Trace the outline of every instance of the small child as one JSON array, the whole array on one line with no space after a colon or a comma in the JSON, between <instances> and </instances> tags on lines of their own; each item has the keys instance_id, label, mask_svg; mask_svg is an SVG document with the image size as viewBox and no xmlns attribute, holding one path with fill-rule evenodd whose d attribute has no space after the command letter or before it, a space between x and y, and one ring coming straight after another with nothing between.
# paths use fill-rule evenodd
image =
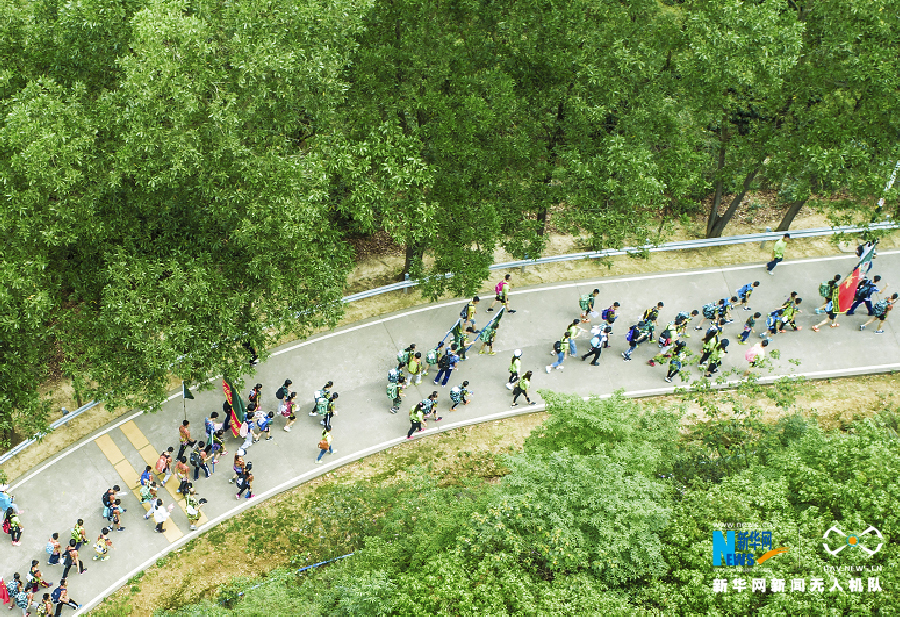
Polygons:
<instances>
[{"instance_id":1,"label":"small child","mask_svg":"<svg viewBox=\"0 0 900 617\"><path fill-rule=\"evenodd\" d=\"M266 435L266 440L270 440L273 438L271 434L271 426L274 421L274 412L268 412L268 414L263 416L257 420L257 425L261 433Z\"/></svg>"},{"instance_id":2,"label":"small child","mask_svg":"<svg viewBox=\"0 0 900 617\"><path fill-rule=\"evenodd\" d=\"M104 561L108 559L109 555L109 550L112 546L112 541L107 537L111 530L108 526L102 529L94 548L97 554L91 558L95 561Z\"/></svg>"},{"instance_id":3,"label":"small child","mask_svg":"<svg viewBox=\"0 0 900 617\"><path fill-rule=\"evenodd\" d=\"M760 319L762 315L760 312L756 312L745 321L743 332L739 335L738 344L741 345L746 345L746 342L753 332L756 324L756 319Z\"/></svg>"},{"instance_id":4,"label":"small child","mask_svg":"<svg viewBox=\"0 0 900 617\"><path fill-rule=\"evenodd\" d=\"M468 388L469 382L465 381L450 390L450 397L453 404L450 408L450 411L454 411L459 404L462 403L467 406L470 402L466 397L472 394Z\"/></svg>"}]
</instances>

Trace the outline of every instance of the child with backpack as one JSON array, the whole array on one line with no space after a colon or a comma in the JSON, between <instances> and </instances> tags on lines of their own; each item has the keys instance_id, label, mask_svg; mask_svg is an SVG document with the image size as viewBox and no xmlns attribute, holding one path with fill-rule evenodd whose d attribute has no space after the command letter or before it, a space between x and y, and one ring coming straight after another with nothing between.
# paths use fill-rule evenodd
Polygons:
<instances>
[{"instance_id":1,"label":"child with backpack","mask_svg":"<svg viewBox=\"0 0 900 617\"><path fill-rule=\"evenodd\" d=\"M492 348L496 334L496 331L499 327L499 322L496 323L490 323L485 326L480 333L479 337L482 342L482 344L478 354L484 354L486 348L488 351L488 355L496 355Z\"/></svg>"},{"instance_id":2,"label":"child with backpack","mask_svg":"<svg viewBox=\"0 0 900 617\"><path fill-rule=\"evenodd\" d=\"M589 356L593 356L591 364L593 366L598 366L598 360L603 348L608 345L609 326L599 327L595 328L599 331L593 336L590 342L591 347L587 353L581 357L582 361L586 361Z\"/></svg>"},{"instance_id":3,"label":"child with backpack","mask_svg":"<svg viewBox=\"0 0 900 617\"><path fill-rule=\"evenodd\" d=\"M493 308L497 301L501 303L508 313L514 313L517 311L509 309L508 298L511 285L510 281L511 277L511 274L506 274L504 278L496 284L494 289L495 295L494 303L487 309L489 313L494 310Z\"/></svg>"},{"instance_id":4,"label":"child with backpack","mask_svg":"<svg viewBox=\"0 0 900 617\"><path fill-rule=\"evenodd\" d=\"M445 351L443 341L439 341L434 348L427 351L425 359L427 363L425 370L422 374L423 377L428 375L430 369L437 370L437 366L440 358Z\"/></svg>"},{"instance_id":5,"label":"child with backpack","mask_svg":"<svg viewBox=\"0 0 900 617\"><path fill-rule=\"evenodd\" d=\"M519 379L519 374L521 370L521 363L522 349L516 349L512 357L508 370L510 375L506 386L508 390L514 390L514 385Z\"/></svg>"},{"instance_id":6,"label":"child with backpack","mask_svg":"<svg viewBox=\"0 0 900 617\"><path fill-rule=\"evenodd\" d=\"M840 275L835 275L829 290L829 295L822 309L816 309L816 313L820 313L824 310L827 313L826 318L819 323L811 327L814 332L818 332L820 327L830 322L830 328L838 327L837 318L839 311L839 285ZM830 283L826 282L820 285L820 292L825 291L825 287Z\"/></svg>"},{"instance_id":7,"label":"child with backpack","mask_svg":"<svg viewBox=\"0 0 900 617\"><path fill-rule=\"evenodd\" d=\"M745 360L748 360L749 366L742 376L746 377L750 375L751 369L758 368L765 358L765 349L769 343L769 339L764 339L751 347L745 354Z\"/></svg>"},{"instance_id":8,"label":"child with backpack","mask_svg":"<svg viewBox=\"0 0 900 617\"><path fill-rule=\"evenodd\" d=\"M673 378L680 373L683 366L684 359L688 352L687 349L687 342L679 340L675 342L675 345L672 352L668 370L665 379L666 383L671 383Z\"/></svg>"},{"instance_id":9,"label":"child with backpack","mask_svg":"<svg viewBox=\"0 0 900 617\"><path fill-rule=\"evenodd\" d=\"M742 332L739 336L738 343L740 345L746 345L747 340L753 332L753 330L756 324L756 320L761 318L762 316L760 312L756 312L746 320Z\"/></svg>"},{"instance_id":10,"label":"child with backpack","mask_svg":"<svg viewBox=\"0 0 900 617\"><path fill-rule=\"evenodd\" d=\"M292 385L292 381L290 379L286 379L281 387L275 392L276 399L280 400L284 400L288 395L290 391L290 386Z\"/></svg>"},{"instance_id":11,"label":"child with backpack","mask_svg":"<svg viewBox=\"0 0 900 617\"><path fill-rule=\"evenodd\" d=\"M595 300L600 293L599 289L594 289L592 293L580 296L579 301L579 305L581 312L581 317L580 319L581 323L590 323L590 314L593 313Z\"/></svg>"},{"instance_id":12,"label":"child with backpack","mask_svg":"<svg viewBox=\"0 0 900 617\"><path fill-rule=\"evenodd\" d=\"M890 312L894 307L898 300L898 294L895 293L889 298L881 300L875 303L873 307L873 316L864 324L860 326L860 331L864 331L867 326L877 320L879 321L878 327L875 332L880 334L884 332L883 327L884 322L888 317Z\"/></svg>"},{"instance_id":13,"label":"child with backpack","mask_svg":"<svg viewBox=\"0 0 900 617\"><path fill-rule=\"evenodd\" d=\"M617 317L617 312L621 306L619 302L614 302L611 306L603 310L601 314L601 318L606 321L607 324L610 328L610 334L612 331L612 327Z\"/></svg>"},{"instance_id":14,"label":"child with backpack","mask_svg":"<svg viewBox=\"0 0 900 617\"><path fill-rule=\"evenodd\" d=\"M472 297L472 301L467 303L461 311L459 316L462 321L463 328L467 325L475 326L475 320L474 316L477 312L476 306L480 301L480 297L476 295Z\"/></svg>"},{"instance_id":15,"label":"child with backpack","mask_svg":"<svg viewBox=\"0 0 900 617\"><path fill-rule=\"evenodd\" d=\"M790 325L794 331L799 331L803 328L795 323L795 319L800 312L799 306L802 302L802 298L795 297L792 302L787 302L783 307L779 316L780 323L778 327L778 332L780 333L784 332L785 325Z\"/></svg>"},{"instance_id":16,"label":"child with backpack","mask_svg":"<svg viewBox=\"0 0 900 617\"><path fill-rule=\"evenodd\" d=\"M405 376L400 376L397 382L389 381L386 388L386 395L392 400L392 405L390 409L391 413L397 413L402 400L401 399L406 394L402 392L405 385Z\"/></svg>"},{"instance_id":17,"label":"child with backpack","mask_svg":"<svg viewBox=\"0 0 900 617\"><path fill-rule=\"evenodd\" d=\"M881 280L881 275L876 275L871 280L864 278L859 282L854 297L854 301L850 308L846 313L847 316L852 316L857 308L860 304L865 304L867 308L869 317L874 316L874 306L871 298L876 294L883 292L888 286L881 290L877 289L877 285Z\"/></svg>"},{"instance_id":18,"label":"child with backpack","mask_svg":"<svg viewBox=\"0 0 900 617\"><path fill-rule=\"evenodd\" d=\"M514 407L518 405L517 400L519 396L524 396L529 405L534 404L528 396L528 390L530 386L530 381L532 377L532 371L528 370L516 383L513 392L513 400L511 406Z\"/></svg>"},{"instance_id":19,"label":"child with backpack","mask_svg":"<svg viewBox=\"0 0 900 617\"><path fill-rule=\"evenodd\" d=\"M106 561L109 556L109 551L113 546L112 541L107 537L111 532L110 527L104 527L101 532L94 546L95 552L96 554L91 559L95 561Z\"/></svg>"},{"instance_id":20,"label":"child with backpack","mask_svg":"<svg viewBox=\"0 0 900 617\"><path fill-rule=\"evenodd\" d=\"M759 286L759 281L755 281L752 283L746 284L736 290L736 296L744 310L749 311L753 310L747 305L752 294L753 290Z\"/></svg>"},{"instance_id":21,"label":"child with backpack","mask_svg":"<svg viewBox=\"0 0 900 617\"><path fill-rule=\"evenodd\" d=\"M473 393L468 389L469 381L464 381L459 385L451 388L450 397L453 404L450 408L450 411L455 411L456 407L461 403L468 405L470 401L466 397Z\"/></svg>"},{"instance_id":22,"label":"child with backpack","mask_svg":"<svg viewBox=\"0 0 900 617\"><path fill-rule=\"evenodd\" d=\"M725 324L729 324L733 322L731 315L731 307L738 302L738 299L735 295L730 298L724 298L720 300L718 307L718 319L725 319Z\"/></svg>"},{"instance_id":23,"label":"child with backpack","mask_svg":"<svg viewBox=\"0 0 900 617\"><path fill-rule=\"evenodd\" d=\"M689 313L686 311L681 311L676 315L675 328L676 335L680 338L690 338L690 334L687 330L689 325L693 318L699 315L701 312L695 309Z\"/></svg>"},{"instance_id":24,"label":"child with backpack","mask_svg":"<svg viewBox=\"0 0 900 617\"><path fill-rule=\"evenodd\" d=\"M311 417L315 417L319 415L318 411L320 407L319 403L320 399L324 398L327 399L330 395L330 389L334 386L333 381L328 381L322 388L321 390L314 391L314 406L308 415ZM389 372L389 379L390 377L391 371L395 371L395 379L399 377L402 367L398 367L398 369L392 369Z\"/></svg>"},{"instance_id":25,"label":"child with backpack","mask_svg":"<svg viewBox=\"0 0 900 617\"><path fill-rule=\"evenodd\" d=\"M411 383L419 384L422 380L422 376L425 369L423 365L422 354L421 352L416 352L413 356L408 359L407 370L409 374Z\"/></svg>"},{"instance_id":26,"label":"child with backpack","mask_svg":"<svg viewBox=\"0 0 900 617\"><path fill-rule=\"evenodd\" d=\"M417 403L410 411L409 416L410 424L410 428L407 434L407 439L411 439L413 434L416 432L422 432L427 430L424 419L424 411L422 403Z\"/></svg>"},{"instance_id":27,"label":"child with backpack","mask_svg":"<svg viewBox=\"0 0 900 617\"><path fill-rule=\"evenodd\" d=\"M705 322L708 321L713 324L718 320L718 309L724 301L719 299L718 303L710 303L704 304L701 308L702 319L696 327L695 325L695 330L702 331Z\"/></svg>"},{"instance_id":28,"label":"child with backpack","mask_svg":"<svg viewBox=\"0 0 900 617\"><path fill-rule=\"evenodd\" d=\"M569 355L574 357L578 354L575 340L583 330L580 326L580 320L574 319L571 325L569 325L567 329L568 337L568 347Z\"/></svg>"},{"instance_id":29,"label":"child with backpack","mask_svg":"<svg viewBox=\"0 0 900 617\"><path fill-rule=\"evenodd\" d=\"M626 340L630 345L627 351L622 353L623 361L631 361L631 356L638 346L649 338L649 334L647 328L647 324L642 320L631 326L626 336Z\"/></svg>"},{"instance_id":30,"label":"child with backpack","mask_svg":"<svg viewBox=\"0 0 900 617\"><path fill-rule=\"evenodd\" d=\"M655 326L662 308L664 307L664 303L660 301L655 307L651 307L644 311L642 318L645 322L652 324Z\"/></svg>"},{"instance_id":31,"label":"child with backpack","mask_svg":"<svg viewBox=\"0 0 900 617\"><path fill-rule=\"evenodd\" d=\"M279 407L279 413L286 418L286 423L283 429L286 432L291 432L291 426L296 421L296 417L294 413L294 409L295 405L294 400L296 396L297 392L290 392L285 396L283 401Z\"/></svg>"},{"instance_id":32,"label":"child with backpack","mask_svg":"<svg viewBox=\"0 0 900 617\"><path fill-rule=\"evenodd\" d=\"M414 356L416 345L411 343L409 346L402 350L398 352L397 357L398 365L398 369L401 369L408 365L410 358Z\"/></svg>"},{"instance_id":33,"label":"child with backpack","mask_svg":"<svg viewBox=\"0 0 900 617\"><path fill-rule=\"evenodd\" d=\"M717 341L709 356L709 362L706 375L707 378L712 377L718 370L721 365L722 359L722 355L727 352L727 348L729 345L729 339L723 339L722 341Z\"/></svg>"},{"instance_id":34,"label":"child with backpack","mask_svg":"<svg viewBox=\"0 0 900 617\"><path fill-rule=\"evenodd\" d=\"M825 281L820 284L818 290L820 296L824 300L823 305L815 310L815 314L821 314L825 312L828 304L832 298L834 291L839 285L839 283L842 275L836 274L831 281Z\"/></svg>"},{"instance_id":35,"label":"child with backpack","mask_svg":"<svg viewBox=\"0 0 900 617\"><path fill-rule=\"evenodd\" d=\"M439 421L443 419L437 415L437 403L438 395L437 391L433 391L431 395L421 401L423 412L423 418L429 418L435 421Z\"/></svg>"},{"instance_id":36,"label":"child with backpack","mask_svg":"<svg viewBox=\"0 0 900 617\"><path fill-rule=\"evenodd\" d=\"M570 333L567 329L561 340L555 341L552 347L551 355L556 355L557 360L550 365L545 367L546 374L549 374L553 368L562 371L564 367L563 365L566 355L566 351L569 347L570 341Z\"/></svg>"},{"instance_id":37,"label":"child with backpack","mask_svg":"<svg viewBox=\"0 0 900 617\"><path fill-rule=\"evenodd\" d=\"M339 396L337 392L333 392L326 403L325 413L323 414L323 418L320 422L321 425L331 429L331 421L335 414L336 402Z\"/></svg>"},{"instance_id":38,"label":"child with backpack","mask_svg":"<svg viewBox=\"0 0 900 617\"><path fill-rule=\"evenodd\" d=\"M460 357L457 353L458 347L457 343L452 343L448 352L441 357L438 364L439 370L433 383L436 385L441 382L442 387L446 387L448 381L453 370L457 367Z\"/></svg>"}]
</instances>

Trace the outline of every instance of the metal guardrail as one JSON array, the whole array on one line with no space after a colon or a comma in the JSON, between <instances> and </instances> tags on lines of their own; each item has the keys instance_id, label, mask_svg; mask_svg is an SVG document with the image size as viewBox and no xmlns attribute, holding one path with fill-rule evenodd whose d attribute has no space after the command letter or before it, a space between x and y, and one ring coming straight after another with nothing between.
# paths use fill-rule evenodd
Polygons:
<instances>
[{"instance_id":1,"label":"metal guardrail","mask_svg":"<svg viewBox=\"0 0 900 617\"><path fill-rule=\"evenodd\" d=\"M613 256L703 248L777 240L785 233L789 233L793 239L824 236L842 233L856 233L864 231L893 229L900 227L900 224L888 221L867 226L843 226L802 229L785 232L775 231L722 237L675 241L657 245L647 244L635 247L612 248L599 251L577 253L498 263L488 267L491 271L553 263L591 259L601 259ZM343 297L341 303L349 303L391 292L416 287L420 280L409 280L395 283ZM13 449L0 457L0 464L4 463L46 434L42 433L22 442ZM50 430L57 428L99 403L92 401L51 424ZM452 272L440 276L447 278L452 277Z\"/></svg>"},{"instance_id":2,"label":"metal guardrail","mask_svg":"<svg viewBox=\"0 0 900 617\"><path fill-rule=\"evenodd\" d=\"M491 271L553 263L594 259L601 259L613 256L703 248L777 240L785 233L789 233L792 239L814 237L846 233L856 233L869 230L886 230L900 227L899 223L885 222L870 225L866 227L856 226L848 226L813 228L780 232L776 231L730 236L719 238L709 238L668 242L660 245L647 244L634 247L612 248L595 251L552 256L536 259L526 259L499 263L488 266ZM390 292L411 288L419 284L420 280L409 280L396 282L385 286L342 297L342 303L349 303ZM440 276L447 278L452 277L452 272Z\"/></svg>"},{"instance_id":3,"label":"metal guardrail","mask_svg":"<svg viewBox=\"0 0 900 617\"><path fill-rule=\"evenodd\" d=\"M42 438L49 432L64 425L81 414L99 404L97 401L92 401L71 412L68 413L61 418L50 424L47 432L38 433L31 438L20 443L14 448L0 457L0 465L6 462L32 444L38 441Z\"/></svg>"}]
</instances>

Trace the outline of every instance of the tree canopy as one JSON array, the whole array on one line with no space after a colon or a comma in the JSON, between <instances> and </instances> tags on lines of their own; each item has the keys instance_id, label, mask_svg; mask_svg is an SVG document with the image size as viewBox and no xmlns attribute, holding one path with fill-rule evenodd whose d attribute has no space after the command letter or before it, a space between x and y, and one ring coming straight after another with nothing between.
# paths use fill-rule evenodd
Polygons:
<instances>
[{"instance_id":1,"label":"tree canopy","mask_svg":"<svg viewBox=\"0 0 900 617\"><path fill-rule=\"evenodd\" d=\"M0 408L0 431L40 429L46 416L35 393L51 371L71 376L85 398L100 394L112 405L159 402L170 374L198 383L211 374L240 375L252 351L262 354L280 335L336 322L340 295L353 260L352 238L383 231L406 250L405 274L423 278L427 297L472 293L485 279L497 248L519 256L539 256L551 224L594 249L660 239L668 218L703 212L701 199L712 194L706 233L721 236L747 191L764 182L777 190L785 208L784 230L803 205L824 197L835 220L878 221L874 203L900 151L900 39L897 35L898 0L799 0L650 2L583 1L463 2L265 0L250 4L189 0L0 1L0 161L2 254Z\"/></svg>"}]
</instances>

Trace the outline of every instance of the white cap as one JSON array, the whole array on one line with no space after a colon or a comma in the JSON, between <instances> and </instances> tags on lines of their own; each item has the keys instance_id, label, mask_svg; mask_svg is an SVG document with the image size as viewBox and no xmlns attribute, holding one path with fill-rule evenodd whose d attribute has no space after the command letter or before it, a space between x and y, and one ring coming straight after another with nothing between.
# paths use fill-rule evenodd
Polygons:
<instances>
[{"instance_id":1,"label":"white cap","mask_svg":"<svg viewBox=\"0 0 900 617\"><path fill-rule=\"evenodd\" d=\"M517 356L517 357L522 355L522 351L521 349L517 349L514 351L514 355Z\"/></svg>"},{"instance_id":2,"label":"white cap","mask_svg":"<svg viewBox=\"0 0 900 617\"><path fill-rule=\"evenodd\" d=\"M242 456L246 453L245 452L243 448L239 448L236 453L238 456Z\"/></svg>"}]
</instances>

